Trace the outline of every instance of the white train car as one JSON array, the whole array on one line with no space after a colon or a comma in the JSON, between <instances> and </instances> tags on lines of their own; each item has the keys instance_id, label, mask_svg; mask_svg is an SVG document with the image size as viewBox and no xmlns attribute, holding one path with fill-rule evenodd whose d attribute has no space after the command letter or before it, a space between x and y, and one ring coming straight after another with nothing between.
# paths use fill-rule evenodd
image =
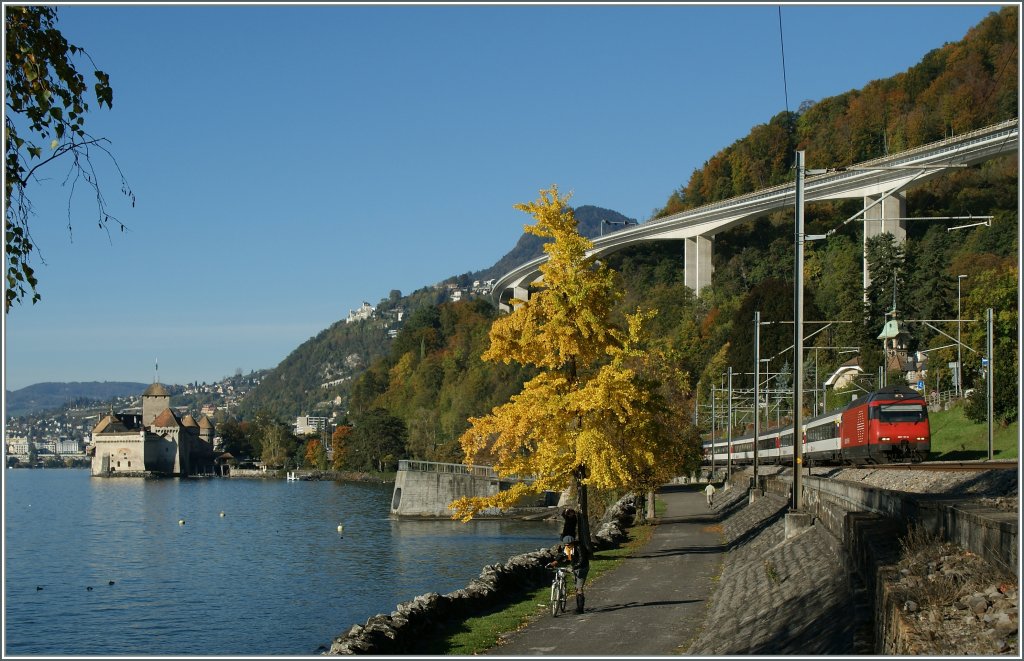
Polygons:
<instances>
[{"instance_id":1,"label":"white train car","mask_svg":"<svg viewBox=\"0 0 1024 661\"><path fill-rule=\"evenodd\" d=\"M818 463L840 463L842 459L839 430L842 412L834 412L805 420L802 426L803 455L805 464ZM752 434L733 438L730 443L726 438L708 439L703 442L705 465L724 465L729 462L736 465L748 465L754 462L754 439ZM793 426L766 430L760 433L757 440L757 457L760 464L793 464Z\"/></svg>"}]
</instances>

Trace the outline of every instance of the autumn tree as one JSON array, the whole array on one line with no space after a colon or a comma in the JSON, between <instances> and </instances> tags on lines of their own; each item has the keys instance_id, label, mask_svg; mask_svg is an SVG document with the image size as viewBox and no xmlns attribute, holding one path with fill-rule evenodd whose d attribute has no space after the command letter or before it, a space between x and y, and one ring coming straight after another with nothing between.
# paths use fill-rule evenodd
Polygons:
<instances>
[{"instance_id":1,"label":"autumn tree","mask_svg":"<svg viewBox=\"0 0 1024 661\"><path fill-rule=\"evenodd\" d=\"M345 465L347 453L347 447L346 440L352 430L351 425L337 425L332 435L331 442L332 453L331 466L334 470L341 470Z\"/></svg>"},{"instance_id":2,"label":"autumn tree","mask_svg":"<svg viewBox=\"0 0 1024 661\"><path fill-rule=\"evenodd\" d=\"M593 243L578 233L574 213L555 185L532 203L517 204L516 208L532 215L537 223L524 228L527 233L548 239L539 290L527 301L516 301L514 312L495 321L489 332L490 346L482 356L485 361L515 363L536 368L537 374L518 393L483 417L470 418L471 427L459 438L468 464L487 456L500 476L532 477L490 497L465 497L451 503L455 518L467 520L484 508L509 508L525 495L573 487L581 514L580 541L589 545L588 488L650 490L678 473L686 463L699 461L699 443L678 400L688 396L687 376L660 352L649 346L643 327L657 312L636 311L619 324L613 320L613 307L620 294L613 285L613 272L603 263L586 255Z\"/></svg>"},{"instance_id":3,"label":"autumn tree","mask_svg":"<svg viewBox=\"0 0 1024 661\"><path fill-rule=\"evenodd\" d=\"M305 448L305 453L304 460L305 465L322 470L326 469L327 465L327 455L326 450L320 440L314 438L307 441Z\"/></svg>"},{"instance_id":4,"label":"autumn tree","mask_svg":"<svg viewBox=\"0 0 1024 661\"><path fill-rule=\"evenodd\" d=\"M108 140L91 135L85 128L85 117L90 109L87 97L90 87L72 60L83 56L93 68L94 83L92 89L98 106L112 108L113 93L107 74L97 69L85 50L68 42L56 27L57 9L45 6L5 6L5 150L6 290L5 311L31 293L33 304L40 299L35 272L29 263L37 251L30 232L29 221L34 212L28 189L29 184L39 180L41 171L49 166L64 165L68 167L62 177L73 193L77 185L83 185L94 192L99 226L107 230L112 225L124 230L124 225L112 215L103 194L103 177L93 161L97 157L109 157L120 179L121 191L134 205L134 196L108 148Z\"/></svg>"}]
</instances>

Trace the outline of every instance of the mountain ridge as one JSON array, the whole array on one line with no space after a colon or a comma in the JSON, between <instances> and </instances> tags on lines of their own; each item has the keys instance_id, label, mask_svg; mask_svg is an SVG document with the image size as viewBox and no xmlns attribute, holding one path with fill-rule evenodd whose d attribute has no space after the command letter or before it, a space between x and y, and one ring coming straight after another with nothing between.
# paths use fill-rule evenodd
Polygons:
<instances>
[{"instance_id":1,"label":"mountain ridge","mask_svg":"<svg viewBox=\"0 0 1024 661\"><path fill-rule=\"evenodd\" d=\"M44 382L30 385L14 391L5 389L5 416L15 417L29 413L59 408L77 400L96 400L103 401L125 396L140 395L149 385L139 382L107 381L76 382Z\"/></svg>"}]
</instances>

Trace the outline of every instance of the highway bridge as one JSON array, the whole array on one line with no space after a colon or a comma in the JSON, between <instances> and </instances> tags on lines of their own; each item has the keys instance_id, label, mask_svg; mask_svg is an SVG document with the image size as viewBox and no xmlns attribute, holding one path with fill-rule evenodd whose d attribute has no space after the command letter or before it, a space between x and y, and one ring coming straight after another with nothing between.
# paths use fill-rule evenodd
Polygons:
<instances>
[{"instance_id":1,"label":"highway bridge","mask_svg":"<svg viewBox=\"0 0 1024 661\"><path fill-rule=\"evenodd\" d=\"M853 218L864 224L864 239L889 231L901 242L905 239L906 191L952 169L978 164L991 158L1019 151L1018 118L899 153L842 168L808 172L804 184L804 202L863 197L865 207ZM697 292L711 283L713 237L717 233L794 204L795 183L787 183L653 220L593 239L594 246L588 255L601 256L641 242L660 240L684 240L685 284ZM541 277L540 267L547 258L545 254L524 264L496 280L492 294L502 310L509 311L509 298L528 299L528 286Z\"/></svg>"}]
</instances>

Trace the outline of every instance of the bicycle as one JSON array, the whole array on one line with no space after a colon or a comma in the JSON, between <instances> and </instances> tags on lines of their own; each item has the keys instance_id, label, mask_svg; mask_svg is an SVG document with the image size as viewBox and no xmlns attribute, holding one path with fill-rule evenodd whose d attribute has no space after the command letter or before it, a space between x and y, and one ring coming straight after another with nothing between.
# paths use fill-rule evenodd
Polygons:
<instances>
[{"instance_id":1,"label":"bicycle","mask_svg":"<svg viewBox=\"0 0 1024 661\"><path fill-rule=\"evenodd\" d=\"M571 572L570 568L562 566L554 567L555 574L551 588L551 599L550 604L553 617L557 617L559 611L565 613L568 588L566 576Z\"/></svg>"},{"instance_id":2,"label":"bicycle","mask_svg":"<svg viewBox=\"0 0 1024 661\"><path fill-rule=\"evenodd\" d=\"M566 613L566 604L568 596L568 587L567 576L571 574L574 579L574 591L577 613L583 613L585 606L585 596L582 586L585 579L581 577L577 570L567 566L560 566L555 568L556 573L551 587L551 604L552 616L556 617L559 612Z\"/></svg>"}]
</instances>

